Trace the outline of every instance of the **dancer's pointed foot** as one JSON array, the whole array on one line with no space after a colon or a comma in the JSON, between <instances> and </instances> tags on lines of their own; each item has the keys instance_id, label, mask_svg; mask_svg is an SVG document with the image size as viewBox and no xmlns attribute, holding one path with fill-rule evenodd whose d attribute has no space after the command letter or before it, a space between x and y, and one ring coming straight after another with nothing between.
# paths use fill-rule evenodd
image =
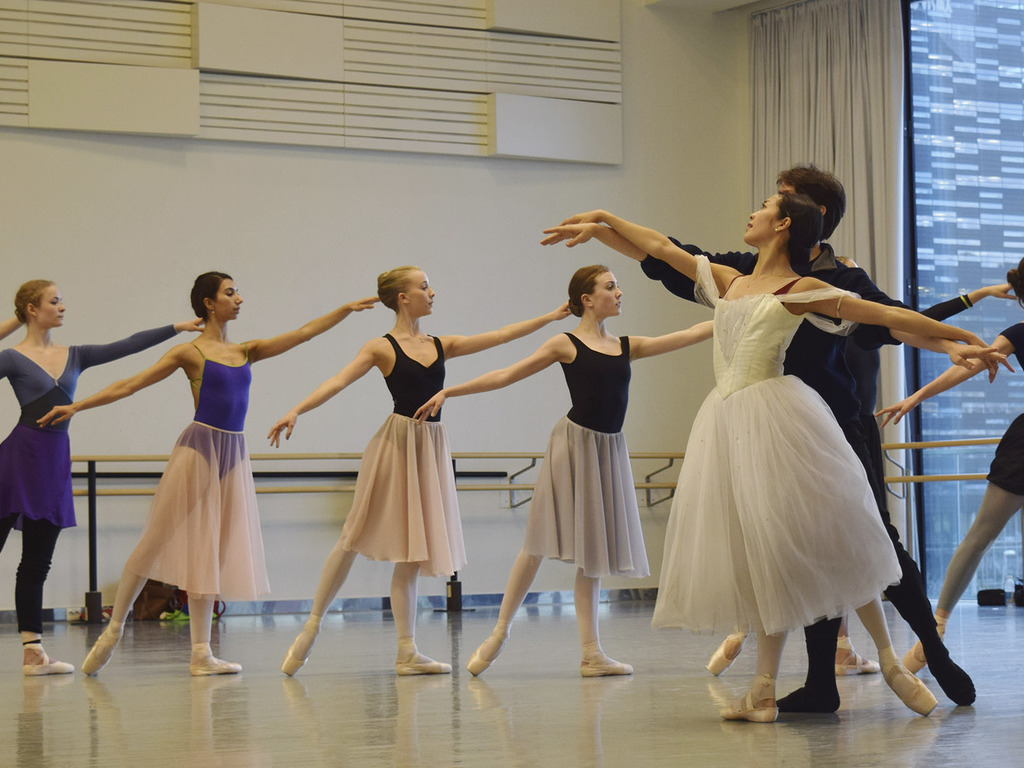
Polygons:
<instances>
[{"instance_id":1,"label":"dancer's pointed foot","mask_svg":"<svg viewBox=\"0 0 1024 768\"><path fill-rule=\"evenodd\" d=\"M840 698L838 692L833 683L832 688L803 686L777 701L779 712L788 713L830 714L837 711L840 705Z\"/></svg>"},{"instance_id":2,"label":"dancer's pointed foot","mask_svg":"<svg viewBox=\"0 0 1024 768\"><path fill-rule=\"evenodd\" d=\"M28 676L63 675L73 673L75 668L72 664L59 661L49 658L40 642L32 642L23 646L24 652L23 675Z\"/></svg>"},{"instance_id":3,"label":"dancer's pointed foot","mask_svg":"<svg viewBox=\"0 0 1024 768\"><path fill-rule=\"evenodd\" d=\"M222 660L213 656L209 643L193 643L189 670L192 676L203 676L233 674L239 674L242 670L242 665Z\"/></svg>"},{"instance_id":4,"label":"dancer's pointed foot","mask_svg":"<svg viewBox=\"0 0 1024 768\"><path fill-rule=\"evenodd\" d=\"M927 653L929 661L928 666L936 681L947 696L958 706L968 706L974 703L976 696L976 691L972 680L969 675L950 658L944 645L937 649L929 649Z\"/></svg>"},{"instance_id":5,"label":"dancer's pointed foot","mask_svg":"<svg viewBox=\"0 0 1024 768\"><path fill-rule=\"evenodd\" d=\"M603 651L584 658L580 665L580 674L584 677L623 676L633 674L633 666L615 660L609 657Z\"/></svg>"},{"instance_id":6,"label":"dancer's pointed foot","mask_svg":"<svg viewBox=\"0 0 1024 768\"><path fill-rule=\"evenodd\" d=\"M123 626L111 622L98 638L81 666L82 672L89 676L96 675L109 661L121 637Z\"/></svg>"},{"instance_id":7,"label":"dancer's pointed foot","mask_svg":"<svg viewBox=\"0 0 1024 768\"><path fill-rule=\"evenodd\" d=\"M722 718L728 720L741 720L762 723L770 723L776 720L779 710L774 695L774 678L768 674L762 674L757 677L754 684L744 697L735 705L722 709L720 713Z\"/></svg>"},{"instance_id":8,"label":"dancer's pointed foot","mask_svg":"<svg viewBox=\"0 0 1024 768\"><path fill-rule=\"evenodd\" d=\"M474 652L466 666L467 670L474 676L478 676L489 667L501 652L508 637L508 633L501 633L496 629Z\"/></svg>"},{"instance_id":9,"label":"dancer's pointed foot","mask_svg":"<svg viewBox=\"0 0 1024 768\"><path fill-rule=\"evenodd\" d=\"M874 674L880 672L881 668L877 662L858 655L852 648L848 650L844 649L837 649L835 668L835 674L838 676L868 674Z\"/></svg>"},{"instance_id":10,"label":"dancer's pointed foot","mask_svg":"<svg viewBox=\"0 0 1024 768\"><path fill-rule=\"evenodd\" d=\"M739 655L746 638L746 633L734 633L727 636L711 657L706 667L713 675L718 676L727 670Z\"/></svg>"},{"instance_id":11,"label":"dancer's pointed foot","mask_svg":"<svg viewBox=\"0 0 1024 768\"><path fill-rule=\"evenodd\" d=\"M923 716L928 716L937 704L935 697L921 681L900 664L894 664L884 670L884 678L886 682L906 706L915 712Z\"/></svg>"},{"instance_id":12,"label":"dancer's pointed foot","mask_svg":"<svg viewBox=\"0 0 1024 768\"><path fill-rule=\"evenodd\" d=\"M311 652L320 630L322 620L320 616L314 614L310 616L301 632L292 643L281 666L281 671L288 676L294 676L306 662Z\"/></svg>"}]
</instances>

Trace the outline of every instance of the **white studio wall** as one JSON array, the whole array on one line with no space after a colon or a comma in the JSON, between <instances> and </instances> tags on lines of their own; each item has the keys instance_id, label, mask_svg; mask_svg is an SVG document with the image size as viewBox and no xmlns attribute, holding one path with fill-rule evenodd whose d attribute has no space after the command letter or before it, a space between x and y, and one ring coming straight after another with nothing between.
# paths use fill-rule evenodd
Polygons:
<instances>
[{"instance_id":1,"label":"white studio wall","mask_svg":"<svg viewBox=\"0 0 1024 768\"><path fill-rule=\"evenodd\" d=\"M231 331L235 340L266 336L294 327L350 299L375 293L376 274L407 262L424 267L438 295L429 333L474 333L547 311L562 302L569 276L578 266L602 261L614 270L625 292L623 316L612 329L623 334L658 335L708 318L705 310L680 301L644 277L636 265L594 243L572 250L540 247L541 230L580 210L603 207L719 251L740 247L750 192L746 20L740 13L711 13L624 0L621 10L621 163L583 163L267 143L180 138L9 127L0 129L0 166L6 170L0 205L5 242L2 292L10 297L23 280L46 276L58 281L69 310L60 343L104 341L189 316L188 292L197 273L215 268L233 274L246 301ZM554 367L510 389L447 403L444 416L455 451L542 451L552 424L569 408L561 372ZM326 335L286 355L256 366L246 433L252 453L268 452L265 433L282 413L350 359L364 341L391 328L391 313L380 307L351 317ZM709 346L635 364L626 434L633 451L683 450L693 415L713 383ZM310 598L324 557L337 537L351 497L274 495L260 498L274 600ZM77 416L71 432L73 454L166 454L192 415L187 381L175 377L122 402ZM500 593L522 537L526 507L512 511L499 493L461 493L470 564L462 574L466 593ZM287 452L361 451L389 411L390 399L378 372L372 372L322 408L300 420ZM100 581L108 601L146 513L148 498L101 499ZM47 607L77 607L87 586L85 528L63 533L45 593ZM501 348L449 363L448 381L456 382L520 359L550 335L574 327L568 321ZM83 396L158 359L160 348L86 373L78 386ZM391 567L359 562L342 595L354 597L386 595ZM668 504L641 510L655 575ZM572 574L557 562L543 567L536 589L566 589ZM0 559L0 582L12 585L20 547L15 534ZM18 406L9 391L0 396L0 423L15 424ZM657 577L609 584L612 588L653 586ZM0 610L13 607L12 589L0 592ZM278 12L285 2L262 4Z\"/></svg>"}]
</instances>

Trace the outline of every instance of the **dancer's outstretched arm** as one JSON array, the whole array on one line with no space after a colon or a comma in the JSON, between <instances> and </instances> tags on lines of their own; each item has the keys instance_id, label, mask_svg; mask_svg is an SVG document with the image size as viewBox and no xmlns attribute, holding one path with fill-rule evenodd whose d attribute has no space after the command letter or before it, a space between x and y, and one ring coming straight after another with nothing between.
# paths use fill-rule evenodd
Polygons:
<instances>
[{"instance_id":1,"label":"dancer's outstretched arm","mask_svg":"<svg viewBox=\"0 0 1024 768\"><path fill-rule=\"evenodd\" d=\"M447 398L489 391L505 387L536 373L556 362L572 362L576 353L575 347L565 334L560 334L546 342L532 355L506 368L492 371L465 383L442 389L416 411L414 418L421 423L429 417L437 414Z\"/></svg>"},{"instance_id":2,"label":"dancer's outstretched arm","mask_svg":"<svg viewBox=\"0 0 1024 768\"><path fill-rule=\"evenodd\" d=\"M440 337L445 353L446 359L454 357L476 353L530 334L552 322L566 318L570 315L568 301L556 309L537 317L504 326L496 330L467 336L447 335Z\"/></svg>"},{"instance_id":3,"label":"dancer's outstretched arm","mask_svg":"<svg viewBox=\"0 0 1024 768\"><path fill-rule=\"evenodd\" d=\"M602 209L575 215L570 220L579 218L582 223L566 224L543 230L548 236L540 242L546 246L565 241L566 247L573 247L594 238L614 249L626 253L621 244L622 239L628 241L636 249L665 262L690 279L697 281L697 259L695 255L679 247L668 237L654 230L628 221ZM711 268L720 292L724 293L731 281L740 273L732 268L712 263ZM636 258L631 252L626 254Z\"/></svg>"},{"instance_id":4,"label":"dancer's outstretched arm","mask_svg":"<svg viewBox=\"0 0 1024 768\"><path fill-rule=\"evenodd\" d=\"M690 346L711 338L713 334L713 321L704 321L687 329L656 337L629 336L629 345L632 360L658 355Z\"/></svg>"},{"instance_id":5,"label":"dancer's outstretched arm","mask_svg":"<svg viewBox=\"0 0 1024 768\"><path fill-rule=\"evenodd\" d=\"M253 340L246 343L249 362L254 363L283 353L325 332L339 323L352 313L370 308L380 300L374 296L347 303L331 312L306 323L299 328L270 338Z\"/></svg>"},{"instance_id":6,"label":"dancer's outstretched arm","mask_svg":"<svg viewBox=\"0 0 1024 768\"><path fill-rule=\"evenodd\" d=\"M367 373L375 366L381 368L386 365L391 347L385 338L375 338L365 343L353 360L335 375L326 380L275 424L268 433L269 442L275 447L279 447L281 432L285 432L285 441L290 438L299 415L317 408Z\"/></svg>"},{"instance_id":7,"label":"dancer's outstretched arm","mask_svg":"<svg viewBox=\"0 0 1024 768\"><path fill-rule=\"evenodd\" d=\"M984 370L986 366L980 361L972 361L968 367L952 366L930 382L900 402L879 410L875 416L885 416L880 426L883 427L890 423L898 424L904 416L923 401L962 383ZM1001 335L996 338L993 345L998 351L1007 356L1015 352L1013 345L1005 336Z\"/></svg>"}]
</instances>

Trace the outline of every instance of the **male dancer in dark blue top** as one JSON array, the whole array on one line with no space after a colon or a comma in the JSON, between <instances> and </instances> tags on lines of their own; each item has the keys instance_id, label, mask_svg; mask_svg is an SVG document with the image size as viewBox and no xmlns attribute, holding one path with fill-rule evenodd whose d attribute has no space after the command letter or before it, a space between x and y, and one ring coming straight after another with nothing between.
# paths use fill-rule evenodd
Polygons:
<instances>
[{"instance_id":1,"label":"male dancer in dark blue top","mask_svg":"<svg viewBox=\"0 0 1024 768\"><path fill-rule=\"evenodd\" d=\"M920 639L934 677L948 697L958 705L971 705L975 699L974 684L966 672L953 662L939 635L918 566L905 550L890 519L885 496L883 468L875 457L881 456L879 431L873 417L862 417L855 381L845 361L846 338L819 330L810 323L802 323L786 355L784 372L799 377L822 396L833 412L849 442L865 467L880 513L895 548L903 574L901 582L885 591L886 596ZM835 679L835 651L840 619L832 619L804 628L809 663L805 686L778 700L780 712L835 712L840 702ZM834 231L845 211L845 192L838 178L811 165L800 165L781 172L777 180L779 193L805 193L821 206L823 215L823 241ZM882 292L862 269L847 267L838 261L830 244L822 241L812 251L809 262L793 267L798 274L811 275L836 287L856 293L864 299L891 306L906 306ZM920 347L955 355L958 351L940 340L891 334L886 328L861 325L854 331L858 344L867 350L904 341ZM666 263L647 255L623 250L625 254L638 259L647 277L661 282L671 293L693 302L693 282ZM747 274L752 273L757 258L755 253L733 252L714 255L692 245L681 245L687 252L704 254L714 262L725 264Z\"/></svg>"}]
</instances>

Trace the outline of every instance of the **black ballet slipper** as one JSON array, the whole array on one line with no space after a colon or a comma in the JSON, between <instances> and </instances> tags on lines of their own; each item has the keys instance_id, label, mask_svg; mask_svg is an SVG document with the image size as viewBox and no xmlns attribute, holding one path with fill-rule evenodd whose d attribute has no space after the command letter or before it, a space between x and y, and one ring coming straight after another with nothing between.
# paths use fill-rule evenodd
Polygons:
<instances>
[{"instance_id":1,"label":"black ballet slipper","mask_svg":"<svg viewBox=\"0 0 1024 768\"><path fill-rule=\"evenodd\" d=\"M812 689L805 686L776 701L780 713L809 713L828 714L835 713L840 705L840 699L837 689L833 688Z\"/></svg>"}]
</instances>

